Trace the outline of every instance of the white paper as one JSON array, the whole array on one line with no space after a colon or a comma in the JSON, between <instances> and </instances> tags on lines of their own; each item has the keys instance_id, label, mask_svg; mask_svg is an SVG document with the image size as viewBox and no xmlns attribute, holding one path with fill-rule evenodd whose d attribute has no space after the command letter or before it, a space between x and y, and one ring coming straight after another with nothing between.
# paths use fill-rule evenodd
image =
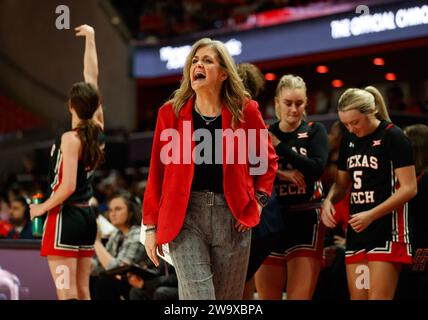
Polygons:
<instances>
[{"instance_id":1,"label":"white paper","mask_svg":"<svg viewBox=\"0 0 428 320\"><path fill-rule=\"evenodd\" d=\"M171 257L168 244L163 244L162 247L164 255L165 256L160 255L158 249L157 252L158 256L168 263L173 266L172 258ZM140 242L144 245L146 234L145 229L146 231L146 226L144 225L141 226L140 238Z\"/></svg>"},{"instance_id":2,"label":"white paper","mask_svg":"<svg viewBox=\"0 0 428 320\"><path fill-rule=\"evenodd\" d=\"M114 225L109 222L103 215L98 215L97 219L97 223L100 229L101 235L101 237L105 239L110 237L117 229Z\"/></svg>"}]
</instances>

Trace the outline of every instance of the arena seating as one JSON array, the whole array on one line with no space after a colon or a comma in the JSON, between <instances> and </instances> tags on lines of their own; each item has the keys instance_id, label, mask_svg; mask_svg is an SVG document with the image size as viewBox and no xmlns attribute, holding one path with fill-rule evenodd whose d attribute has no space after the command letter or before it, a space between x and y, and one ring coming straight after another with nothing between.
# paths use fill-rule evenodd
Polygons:
<instances>
[{"instance_id":1,"label":"arena seating","mask_svg":"<svg viewBox=\"0 0 428 320\"><path fill-rule=\"evenodd\" d=\"M4 96L0 95L0 134L5 134L17 132L42 127L44 123L43 120L24 109L11 100Z\"/></svg>"}]
</instances>

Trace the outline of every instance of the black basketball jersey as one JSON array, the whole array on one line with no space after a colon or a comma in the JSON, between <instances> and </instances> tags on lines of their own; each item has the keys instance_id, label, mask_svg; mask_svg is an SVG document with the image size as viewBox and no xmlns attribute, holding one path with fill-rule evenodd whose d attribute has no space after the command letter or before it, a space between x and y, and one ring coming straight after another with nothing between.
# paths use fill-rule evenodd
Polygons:
<instances>
[{"instance_id":1,"label":"black basketball jersey","mask_svg":"<svg viewBox=\"0 0 428 320\"><path fill-rule=\"evenodd\" d=\"M345 133L341 143L338 164L338 169L349 173L352 183L350 198L350 215L365 211L377 206L390 197L400 186L393 170L414 164L411 144L400 128L386 121L381 121L379 125L374 132L364 137L360 138L349 132ZM409 233L407 203L405 205L374 221L367 229L377 233L391 234L391 241L409 243Z\"/></svg>"},{"instance_id":2,"label":"black basketball jersey","mask_svg":"<svg viewBox=\"0 0 428 320\"><path fill-rule=\"evenodd\" d=\"M65 203L76 202L78 203L88 201L92 197L93 193L92 183L94 170L90 171L85 170L83 162L79 159L77 173L76 188L74 192L71 196L66 199ZM51 197L62 182L63 162L63 155L61 151L61 135L55 141L52 147L50 155L50 160L48 176L49 188L48 193Z\"/></svg>"},{"instance_id":3,"label":"black basketball jersey","mask_svg":"<svg viewBox=\"0 0 428 320\"><path fill-rule=\"evenodd\" d=\"M296 184L281 179L277 176L274 183L275 189L279 202L284 205L289 205L305 203L312 198L320 198L322 195L322 186L320 180L328 158L328 139L325 127L320 123L307 122L302 121L301 125L294 132L282 132L279 128L279 122L273 123L269 130L282 142L276 146L277 155L279 156L278 169L286 170L293 169L297 169L305 176L306 188L298 188Z\"/></svg>"}]
</instances>

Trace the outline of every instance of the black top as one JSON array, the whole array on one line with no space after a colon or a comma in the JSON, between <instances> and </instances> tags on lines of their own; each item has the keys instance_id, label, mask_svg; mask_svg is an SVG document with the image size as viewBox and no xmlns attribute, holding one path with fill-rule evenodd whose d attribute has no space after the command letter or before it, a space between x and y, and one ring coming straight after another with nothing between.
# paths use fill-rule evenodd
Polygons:
<instances>
[{"instance_id":1,"label":"black top","mask_svg":"<svg viewBox=\"0 0 428 320\"><path fill-rule=\"evenodd\" d=\"M218 135L220 139L216 139L215 130L220 130L217 132L221 133L222 125L222 119L221 115L214 120L214 117L203 117L209 121L212 120L209 124L193 109L192 115L193 117L193 126L194 132L199 129L207 129L205 130L199 130L195 137L195 168L191 191L198 191L209 190L218 193L223 193L223 175L222 154L222 134ZM217 148L220 153L216 158L215 148L215 144L219 144ZM210 138L207 138L208 131Z\"/></svg>"},{"instance_id":2,"label":"black top","mask_svg":"<svg viewBox=\"0 0 428 320\"><path fill-rule=\"evenodd\" d=\"M279 157L278 168L283 170L292 169L297 169L304 175L307 188L298 188L294 183L276 178L274 184L278 199L281 204L288 205L305 203L315 196L317 198L321 196L321 185L318 181L321 177L328 158L328 140L326 128L320 123L312 122L308 123L303 120L301 124L297 129L292 132L284 132L279 129L279 122L275 122L270 126L269 130L281 141L275 149Z\"/></svg>"},{"instance_id":3,"label":"black top","mask_svg":"<svg viewBox=\"0 0 428 320\"><path fill-rule=\"evenodd\" d=\"M93 175L94 171L86 171L84 167L83 162L79 159L77 173L76 188L73 194L66 199L64 203L74 202L79 203L89 201L93 194L93 190L92 185ZM49 184L48 195L52 197L52 191L59 186L62 180L62 175L63 155L60 148L61 146L61 134L56 140L51 150L48 177Z\"/></svg>"}]
</instances>

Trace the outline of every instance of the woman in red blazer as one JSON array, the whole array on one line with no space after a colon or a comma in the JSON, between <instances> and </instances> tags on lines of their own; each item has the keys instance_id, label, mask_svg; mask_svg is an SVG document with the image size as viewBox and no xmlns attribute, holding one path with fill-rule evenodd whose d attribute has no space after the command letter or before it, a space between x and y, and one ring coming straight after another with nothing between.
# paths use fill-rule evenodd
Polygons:
<instances>
[{"instance_id":1,"label":"woman in red blazer","mask_svg":"<svg viewBox=\"0 0 428 320\"><path fill-rule=\"evenodd\" d=\"M223 43L204 38L194 44L186 60L180 88L174 92L172 99L160 108L153 142L149 175L143 203L143 224L147 227L145 245L148 255L155 264L159 264L156 249L162 254L161 245L168 243L178 278L180 299L242 299L250 245L250 229L258 224L261 208L267 201L271 191L277 168L277 157L256 102L250 99L237 73L234 62Z\"/></svg>"}]
</instances>

